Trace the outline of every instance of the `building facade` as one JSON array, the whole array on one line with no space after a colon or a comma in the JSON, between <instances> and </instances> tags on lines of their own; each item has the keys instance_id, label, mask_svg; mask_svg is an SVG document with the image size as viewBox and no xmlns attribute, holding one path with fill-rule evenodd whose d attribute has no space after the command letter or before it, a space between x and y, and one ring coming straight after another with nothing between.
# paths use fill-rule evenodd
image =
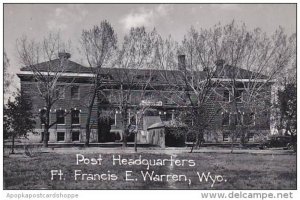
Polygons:
<instances>
[{"instance_id":1,"label":"building facade","mask_svg":"<svg viewBox=\"0 0 300 200\"><path fill-rule=\"evenodd\" d=\"M174 89L181 83L177 82L183 74L184 56L179 57L178 69L174 70L101 68L100 78L95 79L95 73L89 68L69 60L69 56L60 56L60 58L52 61L39 64L33 67L46 76L59 75L55 86L59 92L59 96L51 108L50 115L50 124L53 124L49 130L49 143L83 143L87 137L85 133L88 114L88 106L91 99L95 85L97 79L97 94L92 108L90 124L91 132L90 143L123 141L122 134L125 121L129 127L137 130L137 142L141 143L157 145L162 147L176 145L177 139L171 140L172 134L169 130L183 129L191 123L198 123L192 120L180 121L182 113L186 111L188 106L184 104L184 100L179 91ZM231 137L232 125L241 129L247 126L247 141L256 142L267 136L270 132L270 112L267 108L269 103L267 97L271 95L271 84L262 84L268 78L262 75L254 80L250 71L239 69L239 76L235 77L236 87L232 88L229 83L233 80L229 73L234 68L227 66L218 71L216 67L216 74L211 78L214 82L219 84L211 93L208 100L205 104L205 111L208 116L213 116L204 135L205 142L228 142L241 140L240 136ZM36 133L27 135L31 142L42 142L43 138L45 110L45 102L41 95L39 83L35 78L36 74L32 70L32 66L22 67L18 76L21 82L21 91L32 103L32 111L36 117ZM246 105L242 98L246 99L249 92L244 92L246 85L253 87L259 87L263 85L262 94L256 96L264 96L253 105ZM204 77L206 72L202 70L197 76ZM133 141L134 137L130 134L128 141ZM188 136L184 136L185 142L189 142ZM235 99L234 109L231 100ZM124 120L124 112L126 112L126 120ZM233 96L231 89L235 91ZM56 66L52 70L51 66Z\"/></svg>"}]
</instances>

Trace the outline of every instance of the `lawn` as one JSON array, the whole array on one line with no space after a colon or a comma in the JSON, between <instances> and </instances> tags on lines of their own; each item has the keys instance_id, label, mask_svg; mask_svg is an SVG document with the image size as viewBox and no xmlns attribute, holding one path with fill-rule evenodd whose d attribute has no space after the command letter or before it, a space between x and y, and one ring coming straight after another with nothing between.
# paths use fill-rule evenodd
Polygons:
<instances>
[{"instance_id":1,"label":"lawn","mask_svg":"<svg viewBox=\"0 0 300 200\"><path fill-rule=\"evenodd\" d=\"M165 154L138 153L134 154L122 153L107 154L104 150L101 154L101 165L82 164L76 165L76 153L72 154L50 153L39 153L32 157L27 157L23 155L15 155L4 158L4 189L102 189L296 189L296 154L287 155L243 154L207 153L181 153L176 155L172 155L173 164L166 159L170 159L171 155ZM138 160L140 155L142 159L148 160L151 163L156 162L155 166L150 166L148 172L158 174L157 178L152 179L143 177L147 172L147 165L141 165L137 162L133 165L128 165L128 159ZM51 170L57 170L59 169L63 171L65 180L59 180L59 176L53 176L55 180L51 180ZM112 156L116 156L121 155L122 159L126 159L127 164L117 165L113 165ZM82 150L79 152L87 158L98 158L100 153L86 153ZM113 173L118 180L98 180L101 174L107 179L107 177L114 178ZM77 180L75 180L75 170L81 170L79 175L76 176ZM126 182L126 171L132 171L128 177ZM82 173L91 174L85 176L82 181ZM161 162L165 159L165 163ZM201 182L199 176L202 177Z\"/></svg>"}]
</instances>

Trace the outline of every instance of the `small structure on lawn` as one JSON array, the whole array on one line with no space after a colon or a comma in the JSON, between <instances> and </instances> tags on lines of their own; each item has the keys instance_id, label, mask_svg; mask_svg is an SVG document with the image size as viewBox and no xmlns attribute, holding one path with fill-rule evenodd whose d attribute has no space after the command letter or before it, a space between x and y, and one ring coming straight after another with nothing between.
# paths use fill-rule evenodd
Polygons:
<instances>
[{"instance_id":1,"label":"small structure on lawn","mask_svg":"<svg viewBox=\"0 0 300 200\"><path fill-rule=\"evenodd\" d=\"M147 128L148 136L147 140L148 140L150 144L158 145L163 148L167 146L185 146L185 134L186 126L184 123L178 122L174 120L169 120L171 121L164 121L152 124Z\"/></svg>"}]
</instances>

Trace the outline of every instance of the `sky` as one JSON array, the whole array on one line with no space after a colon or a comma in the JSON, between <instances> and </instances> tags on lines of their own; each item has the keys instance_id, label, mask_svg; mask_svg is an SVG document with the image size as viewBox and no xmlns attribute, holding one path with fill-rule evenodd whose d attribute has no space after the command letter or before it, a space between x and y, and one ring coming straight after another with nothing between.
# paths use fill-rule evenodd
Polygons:
<instances>
[{"instance_id":1,"label":"sky","mask_svg":"<svg viewBox=\"0 0 300 200\"><path fill-rule=\"evenodd\" d=\"M194 26L195 29L208 28L218 23L227 24L234 20L238 23L245 23L250 30L259 27L268 34L272 34L281 25L288 35L296 32L296 4L4 4L4 48L10 60L10 71L14 74L18 72L21 66L17 59L16 44L16 40L24 35L39 42L51 31L55 32L60 30L61 38L72 41L71 60L81 63L82 57L78 52L79 44L78 42L83 29L89 29L98 24L103 20L108 20L115 30L120 42L131 27L144 26L150 31L155 27L162 36L172 35L174 39L180 42L190 27ZM18 79L15 75L14 80L14 87L18 87Z\"/></svg>"}]
</instances>

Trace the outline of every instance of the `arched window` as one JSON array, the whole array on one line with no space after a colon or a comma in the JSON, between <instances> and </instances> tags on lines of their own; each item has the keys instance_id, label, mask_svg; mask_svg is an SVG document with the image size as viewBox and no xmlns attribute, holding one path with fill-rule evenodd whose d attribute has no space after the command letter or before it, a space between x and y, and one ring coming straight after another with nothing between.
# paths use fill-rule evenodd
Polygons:
<instances>
[{"instance_id":1,"label":"arched window","mask_svg":"<svg viewBox=\"0 0 300 200\"><path fill-rule=\"evenodd\" d=\"M244 116L244 123L245 125L249 125L252 126L250 125L254 126L255 124L255 113L251 112L247 112L249 113L245 113Z\"/></svg>"},{"instance_id":2,"label":"arched window","mask_svg":"<svg viewBox=\"0 0 300 200\"><path fill-rule=\"evenodd\" d=\"M228 126L230 122L230 116L229 112L223 112L222 115L223 116L222 121L222 125L224 126Z\"/></svg>"},{"instance_id":3,"label":"arched window","mask_svg":"<svg viewBox=\"0 0 300 200\"><path fill-rule=\"evenodd\" d=\"M44 125L46 122L46 109L44 108L40 110L40 120L42 125Z\"/></svg>"},{"instance_id":4,"label":"arched window","mask_svg":"<svg viewBox=\"0 0 300 200\"><path fill-rule=\"evenodd\" d=\"M236 124L234 125L242 125L243 123L243 117L241 112L238 112L234 114L235 119L234 123Z\"/></svg>"},{"instance_id":5,"label":"arched window","mask_svg":"<svg viewBox=\"0 0 300 200\"><path fill-rule=\"evenodd\" d=\"M79 115L80 115L80 111L75 109L72 109L71 112L71 123L74 124L80 124Z\"/></svg>"},{"instance_id":6,"label":"arched window","mask_svg":"<svg viewBox=\"0 0 300 200\"><path fill-rule=\"evenodd\" d=\"M229 90L226 89L224 90L223 99L224 102L229 102L230 100L230 95Z\"/></svg>"},{"instance_id":7,"label":"arched window","mask_svg":"<svg viewBox=\"0 0 300 200\"><path fill-rule=\"evenodd\" d=\"M63 110L57 110L56 113L56 118L57 124L65 124L65 111Z\"/></svg>"},{"instance_id":8,"label":"arched window","mask_svg":"<svg viewBox=\"0 0 300 200\"><path fill-rule=\"evenodd\" d=\"M237 89L235 90L235 94L234 94L236 102L240 102L238 103L242 102L243 98L243 90Z\"/></svg>"}]
</instances>

